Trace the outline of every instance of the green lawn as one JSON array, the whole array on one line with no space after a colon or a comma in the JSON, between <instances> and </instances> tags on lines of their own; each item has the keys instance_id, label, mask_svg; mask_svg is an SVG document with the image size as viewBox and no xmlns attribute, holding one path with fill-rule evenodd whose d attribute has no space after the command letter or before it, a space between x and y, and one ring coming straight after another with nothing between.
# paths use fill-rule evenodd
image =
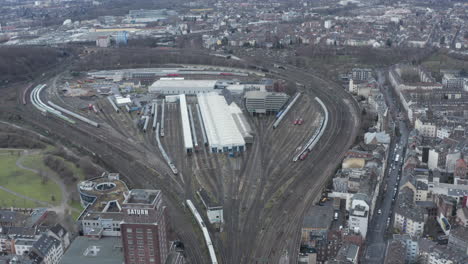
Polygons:
<instances>
[{"instance_id":1,"label":"green lawn","mask_svg":"<svg viewBox=\"0 0 468 264\"><path fill-rule=\"evenodd\" d=\"M445 55L446 54L437 53L430 57L421 63L424 65L424 66L433 72L438 72L445 69L448 70L460 70L464 68L464 69L468 70L468 61L461 60Z\"/></svg>"},{"instance_id":2,"label":"green lawn","mask_svg":"<svg viewBox=\"0 0 468 264\"><path fill-rule=\"evenodd\" d=\"M49 168L43 163L44 155L45 154L39 154L35 155L31 155L25 158L22 163L26 166L38 170L47 171L48 173L55 174L55 172ZM68 161L61 157L53 155L55 156L52 157L56 158L61 159L68 167L79 180L83 180L85 179L85 175L82 169L77 167L73 163Z\"/></svg>"},{"instance_id":3,"label":"green lawn","mask_svg":"<svg viewBox=\"0 0 468 264\"><path fill-rule=\"evenodd\" d=\"M34 199L54 204L59 204L62 198L60 188L53 180L42 181L39 175L30 171L21 169L16 166L16 161L19 157L15 155L0 155L0 185L13 191ZM23 164L28 167L35 168L45 167L42 163L42 158L38 155L33 155L25 158ZM54 197L55 201L51 198Z\"/></svg>"},{"instance_id":4,"label":"green lawn","mask_svg":"<svg viewBox=\"0 0 468 264\"><path fill-rule=\"evenodd\" d=\"M32 201L27 200L11 194L3 190L0 190L0 207L5 208L11 207L20 208L31 208L40 207L43 206Z\"/></svg>"},{"instance_id":5,"label":"green lawn","mask_svg":"<svg viewBox=\"0 0 468 264\"><path fill-rule=\"evenodd\" d=\"M69 206L78 210L79 211L72 211L71 214L74 220L77 220L78 217L84 209L79 201L72 201L74 202L69 202Z\"/></svg>"}]
</instances>

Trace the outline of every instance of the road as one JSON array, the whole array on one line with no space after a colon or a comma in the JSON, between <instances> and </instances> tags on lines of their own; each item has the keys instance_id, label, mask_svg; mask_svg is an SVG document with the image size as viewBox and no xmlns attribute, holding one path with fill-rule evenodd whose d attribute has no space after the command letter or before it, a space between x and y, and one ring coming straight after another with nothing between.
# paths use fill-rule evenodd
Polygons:
<instances>
[{"instance_id":1,"label":"road","mask_svg":"<svg viewBox=\"0 0 468 264\"><path fill-rule=\"evenodd\" d=\"M296 263L299 246L301 225L304 214L321 194L322 189L353 142L360 125L359 106L338 84L322 79L306 70L290 67L280 73L280 78L303 83L304 103L298 106L297 112L303 116L306 124L301 127L291 127L291 114L281 128L272 130L273 117L250 118L256 131L256 140L243 156L233 159L220 155L209 154L205 151L191 156L181 154L182 135L177 127L177 106L165 113L175 121L168 120L167 129L174 132L164 138L163 143L181 171L179 178L171 177L170 171L157 152L150 132L146 134L136 133L130 125L131 120L127 113L115 113L103 103L103 116L97 117L103 124L99 129L80 122L73 126L51 116L45 117L29 105L4 110L21 116L21 120L51 139L79 146L80 151L94 156L105 166L123 174L130 188L160 188L165 196L176 237L184 242L187 256L191 263L208 263L198 230L189 213L181 204L184 199L194 199L194 190L205 185L224 206L226 223L224 234L214 233L215 247L221 263ZM330 121L320 142L305 161L295 163L291 162L293 151L313 133L314 124L320 108L314 105L313 99L318 96L328 108ZM43 95L59 104L63 102L53 90Z\"/></svg>"},{"instance_id":2,"label":"road","mask_svg":"<svg viewBox=\"0 0 468 264\"><path fill-rule=\"evenodd\" d=\"M393 227L392 217L395 198L398 193L400 178L401 180L401 168L409 132L405 122L398 117L398 113L400 112L398 102L391 87L385 86L385 73L379 70L378 75L378 80L379 86L385 97L390 112L392 116L392 120L395 120L394 126L397 126L401 135L394 137L389 147L389 152L384 180L387 187L379 195L376 205L375 212L370 222L366 240L366 253L362 263L384 263L386 244L388 236L393 231ZM397 155L399 157L398 161L395 160ZM378 210L382 210L379 215Z\"/></svg>"}]
</instances>

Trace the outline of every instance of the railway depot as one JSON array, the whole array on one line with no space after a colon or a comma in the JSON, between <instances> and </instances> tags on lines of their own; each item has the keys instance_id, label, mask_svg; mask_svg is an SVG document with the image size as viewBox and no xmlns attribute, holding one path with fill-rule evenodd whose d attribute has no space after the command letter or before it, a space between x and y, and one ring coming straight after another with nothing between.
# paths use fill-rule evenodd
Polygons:
<instances>
[{"instance_id":1,"label":"railway depot","mask_svg":"<svg viewBox=\"0 0 468 264\"><path fill-rule=\"evenodd\" d=\"M185 70L173 68L169 69L104 71L88 74L86 79L70 79L58 81L58 85L49 84L44 88L38 87L33 94L37 107L49 115L58 117L81 129L96 131L94 136L104 139L116 137L121 139L112 146L141 157L151 164L158 176L147 180L151 182L157 178L163 178L164 182L185 193L194 193L201 189L205 190L204 205L197 199L187 200L186 204L202 228L205 240L210 249L211 239L217 240L218 233L226 229L223 219L229 219L233 217L225 199L239 175L243 175L241 188L247 188L244 199L250 200L255 199L255 179L248 179L260 169L247 165L252 162L268 166L275 163L275 169L268 173L267 185L270 190L263 194L271 198L267 203L267 207L276 202L272 191L285 183L289 171L305 172L312 166L303 159L317 158L315 145L327 127L327 109L322 107L319 100L298 93L289 95L275 90L274 85L265 85L266 80L264 74L243 72L239 75L234 68L231 72L224 68L222 72L211 69ZM108 93L95 93L95 97L89 98L65 96L52 99L50 91L68 89L89 89L97 91L108 86ZM81 216L82 220L104 225L99 216L110 212L97 210ZM201 210L208 218L210 226L216 228L211 234L197 210ZM157 83L166 85L160 90L151 90ZM43 97L47 97L51 110L41 99L41 91ZM251 104L248 98L261 99ZM212 259L216 259L215 252L211 247ZM66 112L56 106L71 109ZM145 216L146 211L135 211ZM88 230L92 236L94 228ZM135 212L126 211L129 215Z\"/></svg>"}]
</instances>

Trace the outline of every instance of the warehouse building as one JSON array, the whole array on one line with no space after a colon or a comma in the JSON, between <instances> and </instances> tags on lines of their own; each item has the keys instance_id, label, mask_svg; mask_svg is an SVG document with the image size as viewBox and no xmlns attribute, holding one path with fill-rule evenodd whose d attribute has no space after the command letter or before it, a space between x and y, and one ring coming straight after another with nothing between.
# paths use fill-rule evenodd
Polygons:
<instances>
[{"instance_id":1,"label":"warehouse building","mask_svg":"<svg viewBox=\"0 0 468 264\"><path fill-rule=\"evenodd\" d=\"M204 124L203 124L207 135L208 143L212 152L214 153L221 152L243 152L245 149L245 141L235 122L228 105L224 97L216 93L210 93L198 94L197 96Z\"/></svg>"},{"instance_id":2,"label":"warehouse building","mask_svg":"<svg viewBox=\"0 0 468 264\"><path fill-rule=\"evenodd\" d=\"M183 130L184 146L187 153L189 153L193 152L193 144L191 132L190 122L188 114L186 99L186 96L182 93L179 97L182 126Z\"/></svg>"},{"instance_id":3,"label":"warehouse building","mask_svg":"<svg viewBox=\"0 0 468 264\"><path fill-rule=\"evenodd\" d=\"M178 94L195 95L200 93L204 93L211 92L215 91L215 87L217 82L216 80L189 80L171 79L169 80L165 79L161 79L154 82L149 88L149 92L152 93L166 94L171 95Z\"/></svg>"},{"instance_id":4,"label":"warehouse building","mask_svg":"<svg viewBox=\"0 0 468 264\"><path fill-rule=\"evenodd\" d=\"M246 119L242 111L239 106L235 103L234 102L229 105L229 109L236 125L243 137L246 143L253 143L253 138L254 138L252 129L250 125Z\"/></svg>"},{"instance_id":5,"label":"warehouse building","mask_svg":"<svg viewBox=\"0 0 468 264\"><path fill-rule=\"evenodd\" d=\"M249 113L259 113L261 114L278 112L284 105L288 101L289 97L286 93L281 93L258 91L250 91L245 93L245 105Z\"/></svg>"}]
</instances>

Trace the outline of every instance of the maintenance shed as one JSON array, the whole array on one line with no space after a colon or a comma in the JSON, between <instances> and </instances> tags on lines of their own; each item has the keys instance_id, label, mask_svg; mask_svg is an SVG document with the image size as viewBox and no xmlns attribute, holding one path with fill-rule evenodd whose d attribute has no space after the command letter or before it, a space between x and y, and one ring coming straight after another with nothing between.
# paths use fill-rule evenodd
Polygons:
<instances>
[{"instance_id":1,"label":"maintenance shed","mask_svg":"<svg viewBox=\"0 0 468 264\"><path fill-rule=\"evenodd\" d=\"M179 97L180 107L181 117L183 130L184 146L187 153L189 153L193 152L193 142L191 132L190 122L187 108L186 97L183 93Z\"/></svg>"},{"instance_id":2,"label":"maintenance shed","mask_svg":"<svg viewBox=\"0 0 468 264\"><path fill-rule=\"evenodd\" d=\"M217 82L216 80L192 80L170 79L171 80L161 79L163 80L158 80L153 83L149 88L149 93L170 94L180 94L195 95L200 93L204 93L211 92L215 91L215 87Z\"/></svg>"},{"instance_id":3,"label":"maintenance shed","mask_svg":"<svg viewBox=\"0 0 468 264\"><path fill-rule=\"evenodd\" d=\"M222 152L243 152L245 149L245 141L234 120L225 98L217 93L210 93L198 94L197 96L209 145L213 153Z\"/></svg>"}]
</instances>

